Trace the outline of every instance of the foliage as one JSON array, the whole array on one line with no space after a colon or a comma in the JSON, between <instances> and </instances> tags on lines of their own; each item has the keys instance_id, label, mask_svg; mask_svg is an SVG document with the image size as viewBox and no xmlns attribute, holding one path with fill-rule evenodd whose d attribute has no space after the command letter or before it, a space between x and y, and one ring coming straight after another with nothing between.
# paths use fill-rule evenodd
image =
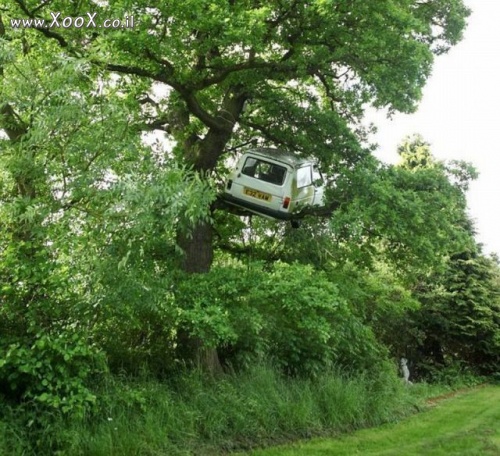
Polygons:
<instances>
[{"instance_id":1,"label":"foliage","mask_svg":"<svg viewBox=\"0 0 500 456\"><path fill-rule=\"evenodd\" d=\"M426 239L434 242L439 240L440 246L433 244L432 248L440 261L431 268L417 270L413 267L413 281L410 285L414 297L422 305L417 309L411 310L400 322L401 329L405 328L405 337L401 339L400 354L413 358L416 375L428 375L439 377L436 369L458 365L479 374L493 374L499 370L499 346L498 265L481 254L481 249L474 240L474 228L467 215L465 196L469 181L478 175L471 166L465 163L454 162L450 164L439 163L434 160L427 144L419 136L403 143L399 149L402 160L399 166L408 173L423 180L426 191L435 188L439 193L426 201L428 207L434 204L442 205L441 209L435 206L424 222L414 219L415 226L432 227L434 234ZM443 234L435 222L435 217L441 218L440 223L445 219ZM412 220L408 214L403 221Z\"/></svg>"},{"instance_id":2,"label":"foliage","mask_svg":"<svg viewBox=\"0 0 500 456\"><path fill-rule=\"evenodd\" d=\"M1 13L5 24L16 18L49 20L56 9L62 17L84 17L91 9L99 19L134 16L137 20L133 29L96 27L4 29L3 33L18 54L37 55L38 46L45 47L47 56L57 56L59 62L78 61L84 77L93 82L95 91L102 81L112 82L105 88L121 96L130 114L120 126L132 124L135 130L162 130L165 139L172 142L174 156L181 166L192 165L205 176L221 165L228 148L251 142L285 147L298 152L316 156L332 174L344 175L370 155L362 146L367 134L359 123L368 104L406 112L414 110L432 66L434 55L445 52L461 39L468 11L461 0L397 3L388 0L369 3L357 0L347 5L338 1L313 0L301 3L273 1L263 6L259 3L242 3L195 0L187 4L169 1L154 7L142 1L95 2L86 0L72 6L60 1L38 4L32 0L9 1ZM196 235L180 246L187 252L186 269L207 272L212 260L212 254L194 256L202 249L188 248L196 242L211 250L210 231L205 222L195 225ZM24 109L10 88L5 109L10 121ZM185 226L181 223L178 230L182 238ZM89 144L80 141L77 147L84 148ZM196 268L194 262L205 263ZM101 114L102 125L107 124Z\"/></svg>"},{"instance_id":3,"label":"foliage","mask_svg":"<svg viewBox=\"0 0 500 456\"><path fill-rule=\"evenodd\" d=\"M498 281L499 267L474 249L453 254L449 259L446 270L439 274L435 274L420 283L417 295L422 304L421 310L411 316L412 323L419 332L419 338L413 343L416 349L415 358L421 372L439 378L438 370L446 366L462 365L462 368L480 374L494 374L500 370L500 321L498 317L500 315Z\"/></svg>"},{"instance_id":4,"label":"foliage","mask_svg":"<svg viewBox=\"0 0 500 456\"><path fill-rule=\"evenodd\" d=\"M411 331L407 324L408 313L418 311L420 304L411 291L397 273L385 263L376 263L372 269L360 268L351 263L337 265L329 271L331 278L337 285L343 297L348 301L353 312L366 325L374 332L376 339L386 347L392 356L398 359L402 356L406 356L408 340L407 336Z\"/></svg>"},{"instance_id":5,"label":"foliage","mask_svg":"<svg viewBox=\"0 0 500 456\"><path fill-rule=\"evenodd\" d=\"M83 338L82 334L66 329L53 334L45 334L39 333L33 336L31 346L26 344L29 340L24 338L7 346L0 346L1 351L0 368L0 382L8 398L14 395L21 397L24 401L34 403L35 410L44 411L45 407L51 410L55 409L67 414L83 416L85 412L96 403L96 395L91 391L90 386L106 368L103 356Z\"/></svg>"},{"instance_id":6,"label":"foliage","mask_svg":"<svg viewBox=\"0 0 500 456\"><path fill-rule=\"evenodd\" d=\"M45 214L41 211L23 222L16 224L16 213L3 212L12 216L4 220L9 228L9 221L16 227L22 226L22 231L3 229L0 236L4 249L0 266L0 276L2 283L0 303L0 385L6 401L31 403L41 413L56 409L66 413L82 415L94 404L96 399L89 387L107 370L104 355L92 344L92 335L87 333L88 313L80 297L71 292L71 278L67 267L57 263L55 250L44 246L51 229L36 224L32 227L33 220ZM10 236L26 236L26 240L6 244ZM22 220L23 213L17 218Z\"/></svg>"},{"instance_id":7,"label":"foliage","mask_svg":"<svg viewBox=\"0 0 500 456\"><path fill-rule=\"evenodd\" d=\"M464 229L465 198L460 189L451 182L441 166L408 170L404 168L392 166L386 166L373 170L365 170L357 175L342 191L352 193L351 203L340 208L332 219L332 230L339 240L344 243L342 254L347 258L356 258L356 262L369 265L374 258L381 259L394 265L403 273L407 271L412 274L415 267L437 267L449 250L458 249L468 238L468 234Z\"/></svg>"},{"instance_id":8,"label":"foliage","mask_svg":"<svg viewBox=\"0 0 500 456\"><path fill-rule=\"evenodd\" d=\"M336 364L355 370L362 370L382 359L384 352L375 340L371 331L354 316L334 285L325 274L307 266L296 264L275 263L270 269L263 269L255 263L246 271L241 265L233 264L229 267L214 267L208 274L189 276L177 284L175 293L179 327L202 340L210 346L219 348L222 357L232 364L249 366L257 359L271 359L289 373L302 374L317 374L327 367Z\"/></svg>"}]
</instances>

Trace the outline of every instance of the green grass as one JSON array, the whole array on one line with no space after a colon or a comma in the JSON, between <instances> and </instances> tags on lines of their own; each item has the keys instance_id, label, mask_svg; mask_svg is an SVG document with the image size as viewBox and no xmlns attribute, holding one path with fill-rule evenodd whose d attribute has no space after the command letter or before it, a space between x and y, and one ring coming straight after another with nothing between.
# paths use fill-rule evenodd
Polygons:
<instances>
[{"instance_id":1,"label":"green grass","mask_svg":"<svg viewBox=\"0 0 500 456\"><path fill-rule=\"evenodd\" d=\"M375 425L399 418L411 410L413 399L406 396L406 390L391 369L382 369L378 374L349 376L340 371L329 371L314 379L289 378L266 366L256 366L252 371L211 379L198 372L187 372L175 382L163 383L152 378L132 379L112 377L96 391L99 398L98 409L83 420L73 420L58 414L41 415L30 407L24 409L0 408L0 455L91 455L95 456L130 455L200 455L215 454L280 443L313 436L329 435Z\"/></svg>"},{"instance_id":2,"label":"green grass","mask_svg":"<svg viewBox=\"0 0 500 456\"><path fill-rule=\"evenodd\" d=\"M320 455L350 456L354 455L373 456L403 455L408 456L448 456L452 455L477 456L500 455L500 386L489 386L467 391L445 399L433 402L428 410L397 423L359 431L334 439L319 439L290 446L251 452L251 456L297 456Z\"/></svg>"},{"instance_id":3,"label":"green grass","mask_svg":"<svg viewBox=\"0 0 500 456\"><path fill-rule=\"evenodd\" d=\"M313 379L293 378L281 375L274 369L265 365L255 367L248 372L228 374L214 379L196 371L188 371L176 378L162 382L146 373L140 378L110 377L94 389L99 399L96 408L83 419L66 415L55 410L48 411L38 408L32 403L15 406L0 402L0 455L42 456L47 455L137 456L218 455L321 436L341 435L360 429L403 420L420 408L425 398L448 391L445 387L437 387L424 384L406 388L390 366L382 366L379 372L372 371L369 375L349 375L340 370L327 371ZM309 453L302 453L307 446L288 449L274 449L272 454L321 454L321 447L328 455L336 441L316 441ZM379 428L381 435L389 429L387 437L380 437L381 441L395 441L399 447L404 443L388 428ZM366 453L354 446L342 454Z\"/></svg>"}]
</instances>

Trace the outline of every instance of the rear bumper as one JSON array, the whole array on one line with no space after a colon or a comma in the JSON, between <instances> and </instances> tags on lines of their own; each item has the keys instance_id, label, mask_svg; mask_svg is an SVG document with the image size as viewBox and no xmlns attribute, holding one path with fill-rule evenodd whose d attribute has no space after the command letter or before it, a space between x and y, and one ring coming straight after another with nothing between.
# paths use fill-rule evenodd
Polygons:
<instances>
[{"instance_id":1,"label":"rear bumper","mask_svg":"<svg viewBox=\"0 0 500 456\"><path fill-rule=\"evenodd\" d=\"M302 218L301 213L292 213L270 209L261 206L261 205L249 202L235 197L228 193L223 193L221 196L224 201L235 206L243 208L251 212L275 219L284 220L290 220Z\"/></svg>"}]
</instances>

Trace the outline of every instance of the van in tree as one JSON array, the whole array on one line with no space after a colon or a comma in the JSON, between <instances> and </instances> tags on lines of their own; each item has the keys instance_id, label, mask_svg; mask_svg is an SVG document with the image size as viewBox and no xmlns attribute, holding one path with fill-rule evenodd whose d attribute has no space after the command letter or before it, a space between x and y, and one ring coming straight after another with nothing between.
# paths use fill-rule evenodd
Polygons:
<instances>
[{"instance_id":1,"label":"van in tree","mask_svg":"<svg viewBox=\"0 0 500 456\"><path fill-rule=\"evenodd\" d=\"M290 153L275 149L261 149L248 150L240 158L226 183L223 198L227 203L250 212L270 218L282 220L298 220L308 213L314 213L314 209L324 208L324 181L313 159L298 157Z\"/></svg>"}]
</instances>

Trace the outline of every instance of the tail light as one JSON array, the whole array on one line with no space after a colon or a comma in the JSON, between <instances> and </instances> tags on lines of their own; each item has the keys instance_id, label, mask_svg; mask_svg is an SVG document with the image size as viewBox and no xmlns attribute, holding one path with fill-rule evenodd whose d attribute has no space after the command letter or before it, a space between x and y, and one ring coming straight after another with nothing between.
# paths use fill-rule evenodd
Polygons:
<instances>
[{"instance_id":1,"label":"tail light","mask_svg":"<svg viewBox=\"0 0 500 456\"><path fill-rule=\"evenodd\" d=\"M233 182L230 178L227 183L227 189L230 190Z\"/></svg>"},{"instance_id":2,"label":"tail light","mask_svg":"<svg viewBox=\"0 0 500 456\"><path fill-rule=\"evenodd\" d=\"M285 197L283 201L283 206L281 206L285 209L288 209L289 207L290 201L291 203L291 198L289 197Z\"/></svg>"}]
</instances>

